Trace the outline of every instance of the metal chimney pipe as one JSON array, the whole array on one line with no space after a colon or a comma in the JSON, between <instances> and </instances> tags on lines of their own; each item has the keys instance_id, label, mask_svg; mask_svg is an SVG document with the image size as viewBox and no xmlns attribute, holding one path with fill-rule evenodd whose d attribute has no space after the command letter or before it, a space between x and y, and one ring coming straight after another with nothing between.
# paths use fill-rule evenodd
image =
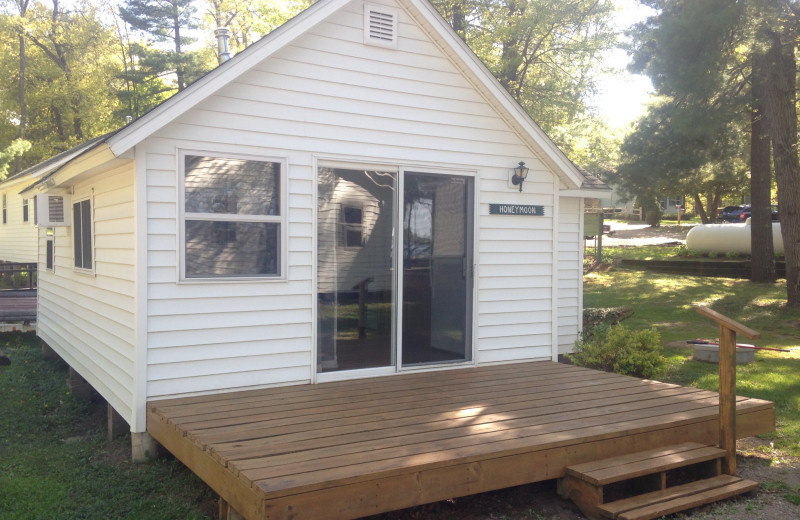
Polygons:
<instances>
[{"instance_id":1,"label":"metal chimney pipe","mask_svg":"<svg viewBox=\"0 0 800 520\"><path fill-rule=\"evenodd\" d=\"M218 41L218 60L220 64L224 62L229 60L231 57L229 50L228 43L230 35L230 30L226 27L220 27L214 30L214 34Z\"/></svg>"}]
</instances>

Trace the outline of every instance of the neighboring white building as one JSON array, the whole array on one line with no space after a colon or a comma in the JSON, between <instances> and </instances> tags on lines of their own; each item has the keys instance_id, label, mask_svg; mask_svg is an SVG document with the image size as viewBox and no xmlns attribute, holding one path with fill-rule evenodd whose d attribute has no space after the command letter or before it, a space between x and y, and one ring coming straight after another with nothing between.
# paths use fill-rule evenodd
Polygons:
<instances>
[{"instance_id":1,"label":"neighboring white building","mask_svg":"<svg viewBox=\"0 0 800 520\"><path fill-rule=\"evenodd\" d=\"M42 178L23 193L40 196L40 210L63 207L65 222L39 218L39 335L116 408L135 433L145 432L145 405L148 400L422 370L557 358L572 347L582 325L582 199L608 189L584 177L512 99L426 0L322 0L134 123L74 150L68 159L45 163L31 170ZM531 170L521 188L511 183L513 168L522 160Z\"/></svg>"},{"instance_id":2,"label":"neighboring white building","mask_svg":"<svg viewBox=\"0 0 800 520\"><path fill-rule=\"evenodd\" d=\"M34 204L32 198L20 196L20 192L34 181L26 172L23 172L0 182L0 262L31 263L37 263L37 231L34 221Z\"/></svg>"}]
</instances>

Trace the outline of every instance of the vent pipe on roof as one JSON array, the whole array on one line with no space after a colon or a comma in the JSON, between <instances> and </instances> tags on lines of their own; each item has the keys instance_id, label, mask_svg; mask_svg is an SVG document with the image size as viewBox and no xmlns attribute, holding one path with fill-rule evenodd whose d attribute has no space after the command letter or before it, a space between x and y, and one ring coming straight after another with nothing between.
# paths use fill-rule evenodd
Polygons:
<instances>
[{"instance_id":1,"label":"vent pipe on roof","mask_svg":"<svg viewBox=\"0 0 800 520\"><path fill-rule=\"evenodd\" d=\"M220 27L214 30L214 34L218 41L218 60L221 65L224 62L229 60L231 57L229 50L228 43L230 35L230 30L226 27Z\"/></svg>"}]
</instances>

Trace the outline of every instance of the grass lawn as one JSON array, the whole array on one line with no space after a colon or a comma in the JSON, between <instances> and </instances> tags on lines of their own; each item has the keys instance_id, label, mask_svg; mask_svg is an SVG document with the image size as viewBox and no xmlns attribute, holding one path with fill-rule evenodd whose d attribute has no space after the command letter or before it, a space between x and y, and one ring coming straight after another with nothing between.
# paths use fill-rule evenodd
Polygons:
<instances>
[{"instance_id":1,"label":"grass lawn","mask_svg":"<svg viewBox=\"0 0 800 520\"><path fill-rule=\"evenodd\" d=\"M594 272L585 277L584 307L632 306L635 314L623 323L634 329L654 327L660 331L669 365L666 379L671 382L717 391L718 387L718 366L691 360L692 349L668 345L694 338L717 338L718 326L694 310L694 305L703 304L761 333L761 339L754 341L744 341L761 347L794 348L790 353L756 351L756 364L738 366L737 374L737 394L775 401L778 431L765 437L774 442L775 448L789 455L800 456L800 331L800 311L785 306L785 283L753 284L746 280L662 274L650 272L613 269L606 272Z\"/></svg>"},{"instance_id":2,"label":"grass lawn","mask_svg":"<svg viewBox=\"0 0 800 520\"><path fill-rule=\"evenodd\" d=\"M142 464L130 463L130 436L110 442L105 441L106 408L102 404L80 403L69 394L65 382L67 371L65 366L43 360L38 340L31 335L0 334L0 354L10 357L11 366L0 366L0 510L0 518L5 520L103 518L126 519L210 519L215 496L205 485L179 462L169 457Z\"/></svg>"}]
</instances>

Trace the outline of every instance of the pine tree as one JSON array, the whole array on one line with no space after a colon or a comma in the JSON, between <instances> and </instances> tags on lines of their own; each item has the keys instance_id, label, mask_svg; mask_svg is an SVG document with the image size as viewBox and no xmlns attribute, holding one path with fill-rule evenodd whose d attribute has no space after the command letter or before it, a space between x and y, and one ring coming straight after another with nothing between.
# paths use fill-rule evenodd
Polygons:
<instances>
[{"instance_id":1,"label":"pine tree","mask_svg":"<svg viewBox=\"0 0 800 520\"><path fill-rule=\"evenodd\" d=\"M195 14L196 10L191 0L127 0L124 6L120 6L120 17L133 28L148 35L154 43L168 43L172 49L165 51L158 51L164 68L163 72L175 73L178 92L183 90L191 81L202 73L197 54L184 49L195 40L187 35L190 30L197 28ZM151 56L151 61L155 61L157 56Z\"/></svg>"}]
</instances>

